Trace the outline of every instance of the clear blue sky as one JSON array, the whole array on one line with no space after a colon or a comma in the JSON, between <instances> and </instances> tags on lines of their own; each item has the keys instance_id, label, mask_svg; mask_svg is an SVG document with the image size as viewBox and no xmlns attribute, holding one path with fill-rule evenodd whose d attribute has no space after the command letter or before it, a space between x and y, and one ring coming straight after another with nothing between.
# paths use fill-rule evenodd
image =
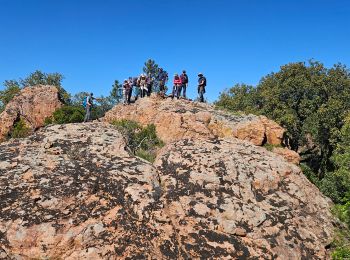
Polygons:
<instances>
[{"instance_id":1,"label":"clear blue sky","mask_svg":"<svg viewBox=\"0 0 350 260\"><path fill-rule=\"evenodd\" d=\"M149 58L155 59L158 64L166 69L171 76L185 68L190 76L190 97L195 98L197 72L203 72L208 78L207 96L211 102L216 99L219 92L238 83L257 84L262 76L278 70L279 66L290 62L303 61L313 58L331 66L339 61L350 66L350 1L342 0L205 0L123 0L0 0L0 82L9 79L18 79L37 69L47 72L60 72L65 76L64 87L71 93L82 91L93 91L96 96L108 94L115 79L122 80L127 77L140 74L144 61Z\"/></svg>"}]
</instances>

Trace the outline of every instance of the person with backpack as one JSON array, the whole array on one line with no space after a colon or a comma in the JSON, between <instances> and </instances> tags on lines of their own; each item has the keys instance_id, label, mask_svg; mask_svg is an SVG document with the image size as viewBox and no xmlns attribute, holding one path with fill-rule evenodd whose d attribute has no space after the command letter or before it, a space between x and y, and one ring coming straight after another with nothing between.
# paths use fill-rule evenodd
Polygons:
<instances>
[{"instance_id":1,"label":"person with backpack","mask_svg":"<svg viewBox=\"0 0 350 260\"><path fill-rule=\"evenodd\" d=\"M206 78L204 77L202 73L199 73L198 76L199 77L198 80L198 91L200 102L204 102L204 95L206 91L205 90L205 89L207 82Z\"/></svg>"},{"instance_id":2,"label":"person with backpack","mask_svg":"<svg viewBox=\"0 0 350 260\"><path fill-rule=\"evenodd\" d=\"M90 95L86 96L83 101L83 105L85 109L85 113L84 122L86 122L90 121L92 106L93 106L93 102L94 96L93 98L93 93L90 93Z\"/></svg>"},{"instance_id":3,"label":"person with backpack","mask_svg":"<svg viewBox=\"0 0 350 260\"><path fill-rule=\"evenodd\" d=\"M161 68L160 67L158 75L158 79L159 91L161 96L164 96L165 92L165 85L168 79L168 75L166 71L165 71Z\"/></svg>"},{"instance_id":4,"label":"person with backpack","mask_svg":"<svg viewBox=\"0 0 350 260\"><path fill-rule=\"evenodd\" d=\"M181 95L182 90L183 92L183 98L186 98L186 91L188 84L188 77L185 70L183 70L182 74L180 76L182 82L181 86L179 90L179 94Z\"/></svg>"},{"instance_id":5,"label":"person with backpack","mask_svg":"<svg viewBox=\"0 0 350 260\"><path fill-rule=\"evenodd\" d=\"M174 76L173 85L172 100L174 97L176 93L177 99L179 99L179 93L180 95L179 91L182 84L181 78L177 75L179 74L175 74Z\"/></svg>"}]
</instances>

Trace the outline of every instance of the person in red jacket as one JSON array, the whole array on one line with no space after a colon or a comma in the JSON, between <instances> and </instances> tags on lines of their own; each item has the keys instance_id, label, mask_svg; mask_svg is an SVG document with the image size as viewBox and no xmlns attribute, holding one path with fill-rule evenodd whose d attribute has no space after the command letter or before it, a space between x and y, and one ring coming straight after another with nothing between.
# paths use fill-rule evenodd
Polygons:
<instances>
[{"instance_id":1,"label":"person in red jacket","mask_svg":"<svg viewBox=\"0 0 350 260\"><path fill-rule=\"evenodd\" d=\"M177 99L179 99L179 97L180 93L179 93L181 85L182 85L182 83L181 79L177 73L176 75L175 73L173 82L174 86L173 85L172 99L173 99L176 93Z\"/></svg>"}]
</instances>

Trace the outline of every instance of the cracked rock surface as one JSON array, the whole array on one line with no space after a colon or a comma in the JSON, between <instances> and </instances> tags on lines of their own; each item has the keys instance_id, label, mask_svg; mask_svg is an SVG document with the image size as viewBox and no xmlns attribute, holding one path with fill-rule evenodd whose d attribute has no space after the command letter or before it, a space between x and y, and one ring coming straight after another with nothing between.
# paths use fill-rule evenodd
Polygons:
<instances>
[{"instance_id":1,"label":"cracked rock surface","mask_svg":"<svg viewBox=\"0 0 350 260\"><path fill-rule=\"evenodd\" d=\"M278 146L283 145L285 129L280 126L275 122L263 116L235 114L215 109L213 106L203 103L194 102L182 99L178 100L164 99L160 98L156 95L152 95L151 97L140 99L133 104L127 106L121 105L116 106L105 115L104 121L109 122L124 119L136 121L143 125L152 124L156 126L157 133L160 138L167 143L184 139L199 139L235 137L239 139L249 141L255 145L260 146L267 144ZM299 164L300 158L296 152L289 150L279 154L285 157L288 161Z\"/></svg>"},{"instance_id":2,"label":"cracked rock surface","mask_svg":"<svg viewBox=\"0 0 350 260\"><path fill-rule=\"evenodd\" d=\"M212 259L325 259L329 256L326 248L333 236L333 218L330 212L330 202L303 176L298 167L285 161L280 157L248 142L233 138L215 139L182 140L167 145L160 152L154 165L131 155L126 151L124 139L116 129L106 123L86 123L48 126L26 139L14 139L0 144L0 259Z\"/></svg>"}]
</instances>

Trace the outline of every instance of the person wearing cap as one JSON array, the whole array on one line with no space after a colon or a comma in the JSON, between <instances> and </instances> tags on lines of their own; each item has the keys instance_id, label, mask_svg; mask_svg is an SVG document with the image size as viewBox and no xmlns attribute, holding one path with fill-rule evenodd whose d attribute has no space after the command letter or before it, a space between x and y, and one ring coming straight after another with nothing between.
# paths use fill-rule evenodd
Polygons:
<instances>
[{"instance_id":1,"label":"person wearing cap","mask_svg":"<svg viewBox=\"0 0 350 260\"><path fill-rule=\"evenodd\" d=\"M182 95L185 99L186 97L186 90L188 86L188 77L185 70L183 70L182 74L180 76L182 82L181 86L179 90L179 91L180 96L182 91L183 93Z\"/></svg>"},{"instance_id":2,"label":"person wearing cap","mask_svg":"<svg viewBox=\"0 0 350 260\"><path fill-rule=\"evenodd\" d=\"M91 94L85 97L86 98L85 113L84 122L86 122L90 121L92 106L93 106L93 102L94 96L93 98L93 93L89 93Z\"/></svg>"},{"instance_id":3,"label":"person wearing cap","mask_svg":"<svg viewBox=\"0 0 350 260\"><path fill-rule=\"evenodd\" d=\"M148 91L147 84L147 78L145 74L141 74L139 78L139 82L141 98L145 97Z\"/></svg>"},{"instance_id":4,"label":"person wearing cap","mask_svg":"<svg viewBox=\"0 0 350 260\"><path fill-rule=\"evenodd\" d=\"M198 77L199 77L198 80L198 90L199 98L200 102L204 102L204 93L206 92L205 89L207 83L206 79L201 72L200 74L199 72Z\"/></svg>"},{"instance_id":5,"label":"person wearing cap","mask_svg":"<svg viewBox=\"0 0 350 260\"><path fill-rule=\"evenodd\" d=\"M179 91L182 84L181 78L180 78L178 74L175 74L174 76L173 85L172 100L174 97L176 93L177 99L179 99L179 93L180 95Z\"/></svg>"}]
</instances>

